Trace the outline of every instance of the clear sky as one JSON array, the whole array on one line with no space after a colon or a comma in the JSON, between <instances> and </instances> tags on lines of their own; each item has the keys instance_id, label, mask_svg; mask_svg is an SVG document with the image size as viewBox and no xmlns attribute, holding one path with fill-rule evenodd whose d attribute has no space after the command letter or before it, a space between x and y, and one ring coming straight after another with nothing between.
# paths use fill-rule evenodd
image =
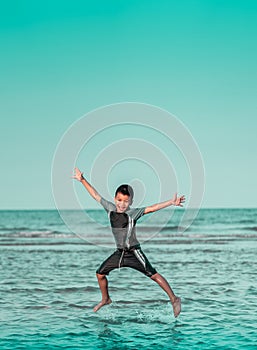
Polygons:
<instances>
[{"instance_id":1,"label":"clear sky","mask_svg":"<svg viewBox=\"0 0 257 350\"><path fill-rule=\"evenodd\" d=\"M203 207L257 207L257 156L257 2L253 0L187 0L93 1L81 0L73 1L44 1L16 0L1 4L0 19L1 64L0 85L1 138L0 209L32 209L54 208L51 186L51 165L56 146L66 130L83 115L98 107L114 103L130 101L155 105L167 110L179 118L191 132L198 145L204 160L206 175L206 186ZM81 164L82 168L87 168L88 164Z\"/></svg>"}]
</instances>

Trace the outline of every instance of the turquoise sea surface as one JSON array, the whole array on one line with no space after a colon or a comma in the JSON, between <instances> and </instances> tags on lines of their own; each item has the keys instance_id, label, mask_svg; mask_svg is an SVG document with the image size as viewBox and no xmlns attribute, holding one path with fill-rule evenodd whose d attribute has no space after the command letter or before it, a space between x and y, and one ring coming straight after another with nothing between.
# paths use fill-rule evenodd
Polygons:
<instances>
[{"instance_id":1,"label":"turquoise sea surface","mask_svg":"<svg viewBox=\"0 0 257 350\"><path fill-rule=\"evenodd\" d=\"M257 209L202 209L190 227L182 233L178 228L183 210L177 210L169 221L165 220L166 211L159 212L154 224L143 220L138 222L138 236L142 243L142 249L152 264L170 283L175 292L182 300L182 312L176 320L172 312L172 308L165 293L155 282L136 271L128 268L113 271L109 277L109 288L113 303L95 313L91 310L101 297L96 278L95 271L101 262L115 250L113 238L105 220L106 213L102 210L90 211L91 221L81 221L78 212L72 211L66 213L71 221L75 222L78 228L79 236L71 232L61 219L57 211L0 211L0 258L1 262L0 297L0 349L138 349L257 349ZM100 220L102 225L94 223Z\"/></svg>"}]
</instances>

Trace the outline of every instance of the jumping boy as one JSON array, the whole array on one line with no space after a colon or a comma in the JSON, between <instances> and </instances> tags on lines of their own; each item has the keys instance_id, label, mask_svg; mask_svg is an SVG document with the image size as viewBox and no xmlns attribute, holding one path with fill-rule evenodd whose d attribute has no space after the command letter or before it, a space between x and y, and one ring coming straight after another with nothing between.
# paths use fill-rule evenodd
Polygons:
<instances>
[{"instance_id":1,"label":"jumping boy","mask_svg":"<svg viewBox=\"0 0 257 350\"><path fill-rule=\"evenodd\" d=\"M185 200L185 196L177 197L176 193L173 198L169 200L146 207L140 208L129 208L133 201L133 191L132 187L126 184L119 186L115 193L114 203L108 201L102 197L96 190L84 177L82 172L76 167L73 178L81 182L91 196L104 207L108 214L112 229L113 234L116 242L117 250L100 265L96 272L97 277L102 296L101 302L94 307L94 312L98 311L101 307L112 302L108 290L108 281L106 277L112 270L123 267L129 267L139 271L149 277L158 284L168 295L172 304L174 315L176 317L181 313L181 299L175 295L166 279L160 274L152 266L143 252L137 239L135 226L138 219L143 215L154 212L172 205L182 207Z\"/></svg>"}]
</instances>

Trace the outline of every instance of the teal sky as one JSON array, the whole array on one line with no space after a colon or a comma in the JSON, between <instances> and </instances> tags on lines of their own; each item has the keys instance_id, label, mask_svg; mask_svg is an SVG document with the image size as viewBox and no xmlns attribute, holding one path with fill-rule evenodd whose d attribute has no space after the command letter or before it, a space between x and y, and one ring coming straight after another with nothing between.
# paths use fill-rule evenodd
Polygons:
<instances>
[{"instance_id":1,"label":"teal sky","mask_svg":"<svg viewBox=\"0 0 257 350\"><path fill-rule=\"evenodd\" d=\"M257 2L253 0L149 1L144 0L132 1L38 1L21 0L2 3L0 12L1 72L0 86L1 138L0 209L37 209L54 208L51 186L51 164L56 147L63 133L79 118L89 111L108 104L131 101L155 105L167 110L179 118L187 127L195 138L204 159L206 175L206 186L203 207L256 207L257 189L257 164L256 160L257 140ZM85 171L88 165L81 164Z\"/></svg>"}]
</instances>

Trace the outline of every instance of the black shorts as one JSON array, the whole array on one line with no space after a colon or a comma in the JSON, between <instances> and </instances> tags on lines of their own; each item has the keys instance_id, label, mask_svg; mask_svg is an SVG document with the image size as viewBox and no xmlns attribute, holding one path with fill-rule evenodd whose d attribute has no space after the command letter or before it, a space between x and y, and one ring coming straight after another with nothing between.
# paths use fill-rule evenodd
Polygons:
<instances>
[{"instance_id":1,"label":"black shorts","mask_svg":"<svg viewBox=\"0 0 257 350\"><path fill-rule=\"evenodd\" d=\"M152 267L152 266L145 255L142 251L140 247L139 248L135 248L128 250L122 250L118 249L110 256L103 262L97 270L96 273L104 275L108 275L112 270L119 268L125 267L129 267L141 272L147 276L150 277L157 273L156 269Z\"/></svg>"}]
</instances>

